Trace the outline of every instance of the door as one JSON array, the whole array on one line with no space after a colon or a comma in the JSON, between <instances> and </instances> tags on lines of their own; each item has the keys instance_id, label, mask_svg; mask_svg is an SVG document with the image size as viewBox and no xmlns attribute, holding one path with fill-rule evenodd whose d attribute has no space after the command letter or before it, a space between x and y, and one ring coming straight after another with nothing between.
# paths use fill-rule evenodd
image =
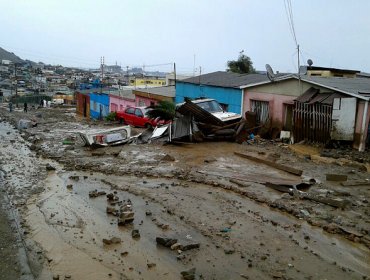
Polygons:
<instances>
[{"instance_id":1,"label":"door","mask_svg":"<svg viewBox=\"0 0 370 280\"><path fill-rule=\"evenodd\" d=\"M127 110L126 108L125 114L126 112L125 117L125 122L128 124L134 125L133 123L135 108L128 108Z\"/></svg>"},{"instance_id":2,"label":"door","mask_svg":"<svg viewBox=\"0 0 370 280\"><path fill-rule=\"evenodd\" d=\"M256 113L256 117L257 121L258 124L262 124L266 123L269 119L269 102L267 101L265 101L251 100L251 111L255 113Z\"/></svg>"},{"instance_id":3,"label":"door","mask_svg":"<svg viewBox=\"0 0 370 280\"><path fill-rule=\"evenodd\" d=\"M135 111L135 118L134 116L135 120L134 122L135 126L145 127L143 126L145 126L145 122L144 115L141 110L142 109L136 108Z\"/></svg>"},{"instance_id":4,"label":"door","mask_svg":"<svg viewBox=\"0 0 370 280\"><path fill-rule=\"evenodd\" d=\"M333 102L332 117L332 126L330 135L332 140L336 140L353 141L354 137L355 125L355 118L356 114L357 98L335 98Z\"/></svg>"},{"instance_id":5,"label":"door","mask_svg":"<svg viewBox=\"0 0 370 280\"><path fill-rule=\"evenodd\" d=\"M293 105L289 104L284 104L284 112L285 116L284 121L284 130L288 131L292 131L293 125Z\"/></svg>"}]
</instances>

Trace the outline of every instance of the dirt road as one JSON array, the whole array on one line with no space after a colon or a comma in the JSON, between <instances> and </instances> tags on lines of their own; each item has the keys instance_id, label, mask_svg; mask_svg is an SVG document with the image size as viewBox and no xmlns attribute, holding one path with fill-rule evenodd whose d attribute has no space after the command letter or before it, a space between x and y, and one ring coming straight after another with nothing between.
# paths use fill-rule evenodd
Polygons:
<instances>
[{"instance_id":1,"label":"dirt road","mask_svg":"<svg viewBox=\"0 0 370 280\"><path fill-rule=\"evenodd\" d=\"M95 150L81 147L75 137L76 131L101 125L77 119L71 109L43 109L26 115L38 121L37 127L19 132L8 124L25 117L25 113L0 111L3 120L0 131L4 145L0 149L5 182L4 189L19 212L19 222L22 228L32 275L37 279L120 279L182 279L181 272L188 271L188 279L243 279L363 279L370 275L368 187L362 186L349 189L334 183L325 181L325 174L332 172L348 174L350 180L366 179L369 174L356 164L342 166L317 162L296 156L286 146L263 142L257 145L248 146L231 143L208 143L180 146L166 146L155 144L131 145ZM234 156L234 151L252 154L304 170L303 179L314 178L319 182L310 188L309 193L350 200L351 204L344 210L312 201L298 199L265 187L263 182L299 182L302 178ZM134 223L119 227L117 215L121 208L130 205L134 214ZM173 248L158 244L159 237L168 239ZM106 193L95 197L88 196L94 190ZM64 138L73 141L76 145L62 145ZM133 236L133 230L138 230L141 237Z\"/></svg>"}]
</instances>

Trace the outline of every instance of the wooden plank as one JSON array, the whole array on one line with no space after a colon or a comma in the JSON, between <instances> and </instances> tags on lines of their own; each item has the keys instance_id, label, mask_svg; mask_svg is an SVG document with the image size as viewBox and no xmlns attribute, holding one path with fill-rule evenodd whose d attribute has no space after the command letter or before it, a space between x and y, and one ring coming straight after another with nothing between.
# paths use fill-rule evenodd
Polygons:
<instances>
[{"instance_id":1,"label":"wooden plank","mask_svg":"<svg viewBox=\"0 0 370 280\"><path fill-rule=\"evenodd\" d=\"M302 170L297 169L279 164L268 160L259 158L244 154L236 152L234 152L234 154L241 157L246 158L253 161L264 164L277 169L299 176L301 176L303 172Z\"/></svg>"}]
</instances>

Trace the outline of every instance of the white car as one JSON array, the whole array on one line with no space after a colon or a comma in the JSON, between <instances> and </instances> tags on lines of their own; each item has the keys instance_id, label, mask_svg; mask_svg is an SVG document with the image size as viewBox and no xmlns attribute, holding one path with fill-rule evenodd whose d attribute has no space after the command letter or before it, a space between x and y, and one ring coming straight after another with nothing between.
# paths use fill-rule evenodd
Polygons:
<instances>
[{"instance_id":1,"label":"white car","mask_svg":"<svg viewBox=\"0 0 370 280\"><path fill-rule=\"evenodd\" d=\"M214 99L196 99L190 101L203 109L207 111L219 119L224 122L241 119L242 116L239 114L231 112L227 112L223 110L222 106L219 103L219 102ZM178 104L178 106L180 106L185 103L180 103L182 104Z\"/></svg>"}]
</instances>

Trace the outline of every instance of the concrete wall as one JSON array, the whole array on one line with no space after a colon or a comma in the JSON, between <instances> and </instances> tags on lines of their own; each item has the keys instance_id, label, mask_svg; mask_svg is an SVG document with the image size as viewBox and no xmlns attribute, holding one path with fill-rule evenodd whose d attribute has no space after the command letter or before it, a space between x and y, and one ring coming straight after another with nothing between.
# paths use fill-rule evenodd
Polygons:
<instances>
[{"instance_id":1,"label":"concrete wall","mask_svg":"<svg viewBox=\"0 0 370 280\"><path fill-rule=\"evenodd\" d=\"M154 105L158 103L158 100L151 98L144 97L136 95L135 96L135 101L136 105L141 107L146 106L151 106L151 102L155 104Z\"/></svg>"},{"instance_id":2,"label":"concrete wall","mask_svg":"<svg viewBox=\"0 0 370 280\"><path fill-rule=\"evenodd\" d=\"M135 106L135 100L130 99L126 99L112 95L110 95L109 98L109 111L111 112L122 111L127 107L131 107Z\"/></svg>"},{"instance_id":3,"label":"concrete wall","mask_svg":"<svg viewBox=\"0 0 370 280\"><path fill-rule=\"evenodd\" d=\"M218 87L203 85L196 84L184 83L177 81L176 86L176 92L175 103L180 103L184 102L184 98L187 97L193 99L202 97L215 99L220 103L227 104L229 113L230 112L241 114L242 112L242 90L238 89Z\"/></svg>"},{"instance_id":4,"label":"concrete wall","mask_svg":"<svg viewBox=\"0 0 370 280\"><path fill-rule=\"evenodd\" d=\"M90 96L90 114L91 118L98 119L101 117L103 118L109 114L109 95L105 94L101 94L91 93Z\"/></svg>"}]
</instances>

